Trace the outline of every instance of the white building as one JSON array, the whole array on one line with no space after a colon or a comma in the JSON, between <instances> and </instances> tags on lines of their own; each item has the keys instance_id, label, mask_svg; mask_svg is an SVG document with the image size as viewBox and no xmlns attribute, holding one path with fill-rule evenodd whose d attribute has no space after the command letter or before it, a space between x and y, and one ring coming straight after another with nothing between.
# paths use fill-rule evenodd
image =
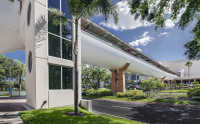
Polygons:
<instances>
[{"instance_id":1,"label":"white building","mask_svg":"<svg viewBox=\"0 0 200 124\"><path fill-rule=\"evenodd\" d=\"M199 81L200 83L200 60L198 61L193 60L195 61L193 61L185 59L181 60L171 61L162 60L158 62L162 63L165 66L171 70L175 71L176 72L180 73L180 77L176 78L177 82L179 82L188 83L190 78L190 82L197 81ZM192 66L190 68L190 74L188 77L188 67L185 65L187 61L191 61L192 62Z\"/></svg>"},{"instance_id":2,"label":"white building","mask_svg":"<svg viewBox=\"0 0 200 124\"><path fill-rule=\"evenodd\" d=\"M74 65L73 47L74 29L73 17L68 12L66 4L66 0L0 0L0 54L24 49L26 54L26 62L27 102L28 105L34 108L45 108L68 105L73 105L74 101L74 73L73 69ZM112 82L111 86L113 91L125 92L125 79L124 72L126 71L137 74L159 78L165 77L169 80L177 78L177 73L173 72L129 45L120 39L91 21L83 19L80 23L79 28L79 34L82 34L79 38L79 53L78 58L79 72L81 72L81 63L93 65L110 69L112 72ZM56 26L52 25L51 20L48 20L48 7L60 9L69 20L68 25L64 25ZM81 100L81 73L79 73L79 97ZM80 29L86 25L90 25L86 32ZM117 85L116 80L118 76L120 77Z\"/></svg>"}]
</instances>

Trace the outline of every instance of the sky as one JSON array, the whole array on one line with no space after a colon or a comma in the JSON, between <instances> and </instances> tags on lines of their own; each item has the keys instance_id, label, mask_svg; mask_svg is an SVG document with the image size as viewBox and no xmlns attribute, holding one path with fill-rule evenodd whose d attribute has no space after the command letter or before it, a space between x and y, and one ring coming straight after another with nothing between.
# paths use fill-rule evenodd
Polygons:
<instances>
[{"instance_id":1,"label":"sky","mask_svg":"<svg viewBox=\"0 0 200 124\"><path fill-rule=\"evenodd\" d=\"M113 20L111 17L108 22L104 22L104 18L101 16L95 17L90 19L93 21L104 28L112 33L139 50L150 57L151 58L155 60L165 60L172 61L176 60L185 59L184 53L186 50L183 45L193 39L193 35L191 32L194 25L193 23L189 24L189 25L186 29L182 31L176 26L177 22L174 22L169 19L166 21L165 26L164 28L160 28L159 27L157 31L154 30L155 24L144 21L141 21L139 17L137 20L134 20L134 16L130 14L130 9L126 1L120 1L116 0L116 3L118 7L119 13L119 21L117 25L115 25ZM22 50L14 52L4 54L2 54L11 58L17 59L25 63L25 52Z\"/></svg>"}]
</instances>

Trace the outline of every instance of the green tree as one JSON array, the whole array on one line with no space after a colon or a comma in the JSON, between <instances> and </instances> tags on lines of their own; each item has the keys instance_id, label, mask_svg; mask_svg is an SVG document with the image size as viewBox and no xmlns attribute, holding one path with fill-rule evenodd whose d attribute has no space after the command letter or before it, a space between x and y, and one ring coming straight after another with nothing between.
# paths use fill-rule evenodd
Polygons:
<instances>
[{"instance_id":1,"label":"green tree","mask_svg":"<svg viewBox=\"0 0 200 124\"><path fill-rule=\"evenodd\" d=\"M74 54L75 58L74 62L75 78L74 96L75 96L74 100L74 104L75 114L78 114L78 72L79 74L78 69L78 48L79 30L78 32L79 26L79 22L81 18L87 18L93 16L103 15L105 18L105 20L106 22L111 15L114 19L116 24L118 20L118 17L117 6L112 3L112 0L67 0L67 5L70 13L74 18L75 27L74 50ZM58 11L51 11L51 9L50 9L53 20L54 19L53 23L55 24L59 24L60 22L65 22L65 20L63 21L63 15ZM57 18L54 18L55 17Z\"/></svg>"},{"instance_id":2,"label":"green tree","mask_svg":"<svg viewBox=\"0 0 200 124\"><path fill-rule=\"evenodd\" d=\"M98 89L99 87L99 83L103 81L107 81L111 79L111 73L106 69L100 68L96 66L88 65L84 65L83 63L82 68L82 86L83 84L86 88L87 90L88 88L88 86L92 86L94 89Z\"/></svg>"},{"instance_id":3,"label":"green tree","mask_svg":"<svg viewBox=\"0 0 200 124\"><path fill-rule=\"evenodd\" d=\"M0 55L0 82L1 82L10 78L10 72L9 71L10 67L14 65L15 64L13 59L6 57L2 55Z\"/></svg>"},{"instance_id":4,"label":"green tree","mask_svg":"<svg viewBox=\"0 0 200 124\"><path fill-rule=\"evenodd\" d=\"M131 8L131 12L135 17L136 20L140 16L142 20L146 20L150 22L154 22L155 24L155 30L159 27L164 27L164 25L167 19L171 19L173 21L177 22L178 27L182 30L184 30L186 26L187 27L190 22L193 22L197 24L193 28L192 32L194 35L193 40L184 45L187 50L186 49L185 55L187 55L188 59L200 59L200 0L128 0ZM171 14L167 13L171 12Z\"/></svg>"},{"instance_id":5,"label":"green tree","mask_svg":"<svg viewBox=\"0 0 200 124\"><path fill-rule=\"evenodd\" d=\"M187 61L189 62L186 62L185 66L189 67L188 68L188 73L189 83L190 85L190 67L192 66L192 62L191 61Z\"/></svg>"},{"instance_id":6,"label":"green tree","mask_svg":"<svg viewBox=\"0 0 200 124\"><path fill-rule=\"evenodd\" d=\"M150 92L151 90L156 89L156 85L158 81L155 79L150 79L148 80L142 80L141 84L139 85L143 88L144 88L147 93L148 98L150 94Z\"/></svg>"},{"instance_id":7,"label":"green tree","mask_svg":"<svg viewBox=\"0 0 200 124\"><path fill-rule=\"evenodd\" d=\"M18 78L17 78L19 81L19 97L21 94L21 87L22 79L25 73L25 65L19 61L17 60L15 60L15 65L10 68L10 69L12 73L11 75L14 74L18 76Z\"/></svg>"}]
</instances>

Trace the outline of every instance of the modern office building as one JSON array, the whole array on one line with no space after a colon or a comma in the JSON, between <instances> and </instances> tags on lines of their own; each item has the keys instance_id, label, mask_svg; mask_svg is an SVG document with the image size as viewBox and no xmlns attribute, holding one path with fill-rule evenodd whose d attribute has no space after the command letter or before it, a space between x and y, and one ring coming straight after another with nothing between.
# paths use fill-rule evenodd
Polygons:
<instances>
[{"instance_id":1,"label":"modern office building","mask_svg":"<svg viewBox=\"0 0 200 124\"><path fill-rule=\"evenodd\" d=\"M27 101L28 105L34 108L45 108L68 105L73 105L74 101L74 58L73 54L74 28L73 17L69 14L66 3L66 0L0 0L0 54L20 50L25 50L26 56L26 63ZM166 79L171 80L177 78L179 75L145 55L125 42L96 24L86 19L81 19L79 25L79 31L80 36L78 40L79 44L78 66L79 72L81 72L81 62L82 63L93 65L110 69L112 73L112 77L111 90L117 92L125 92L125 71L146 76L161 78L166 77ZM56 8L62 12L69 20L68 25L62 25L56 26L52 24L52 20L48 19L48 8ZM79 99L81 99L81 73L79 74ZM81 29L89 24L89 28L85 30ZM116 79L119 79L117 84Z\"/></svg>"},{"instance_id":2,"label":"modern office building","mask_svg":"<svg viewBox=\"0 0 200 124\"><path fill-rule=\"evenodd\" d=\"M178 72L180 75L180 77L178 77L174 80L178 81L176 82L189 83L189 81L190 79L190 82L197 81L199 81L200 83L200 60L198 61L193 61L185 59L181 60L173 61L168 61L164 60L160 61L159 62L169 69L175 71L173 72ZM188 67L185 65L187 61L191 61L192 62L192 66L190 68L190 75L188 72Z\"/></svg>"}]
</instances>

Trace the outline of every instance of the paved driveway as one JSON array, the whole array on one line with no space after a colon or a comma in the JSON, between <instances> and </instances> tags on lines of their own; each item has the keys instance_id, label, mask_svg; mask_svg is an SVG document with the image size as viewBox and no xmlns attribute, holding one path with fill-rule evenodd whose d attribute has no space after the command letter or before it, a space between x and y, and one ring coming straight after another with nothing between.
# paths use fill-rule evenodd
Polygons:
<instances>
[{"instance_id":1,"label":"paved driveway","mask_svg":"<svg viewBox=\"0 0 200 124\"><path fill-rule=\"evenodd\" d=\"M200 107L196 107L190 106L191 107L185 106L176 106L164 104L148 104L144 103L128 102L117 101L101 100L94 99L92 100L93 106L93 110L95 111L109 114L126 118L132 120L134 120L146 123L155 124L200 124Z\"/></svg>"},{"instance_id":2,"label":"paved driveway","mask_svg":"<svg viewBox=\"0 0 200 124\"><path fill-rule=\"evenodd\" d=\"M23 122L19 116L18 113L19 111L23 111L26 110L23 106L26 102L26 98L24 97L0 97L0 124L23 124Z\"/></svg>"}]
</instances>

